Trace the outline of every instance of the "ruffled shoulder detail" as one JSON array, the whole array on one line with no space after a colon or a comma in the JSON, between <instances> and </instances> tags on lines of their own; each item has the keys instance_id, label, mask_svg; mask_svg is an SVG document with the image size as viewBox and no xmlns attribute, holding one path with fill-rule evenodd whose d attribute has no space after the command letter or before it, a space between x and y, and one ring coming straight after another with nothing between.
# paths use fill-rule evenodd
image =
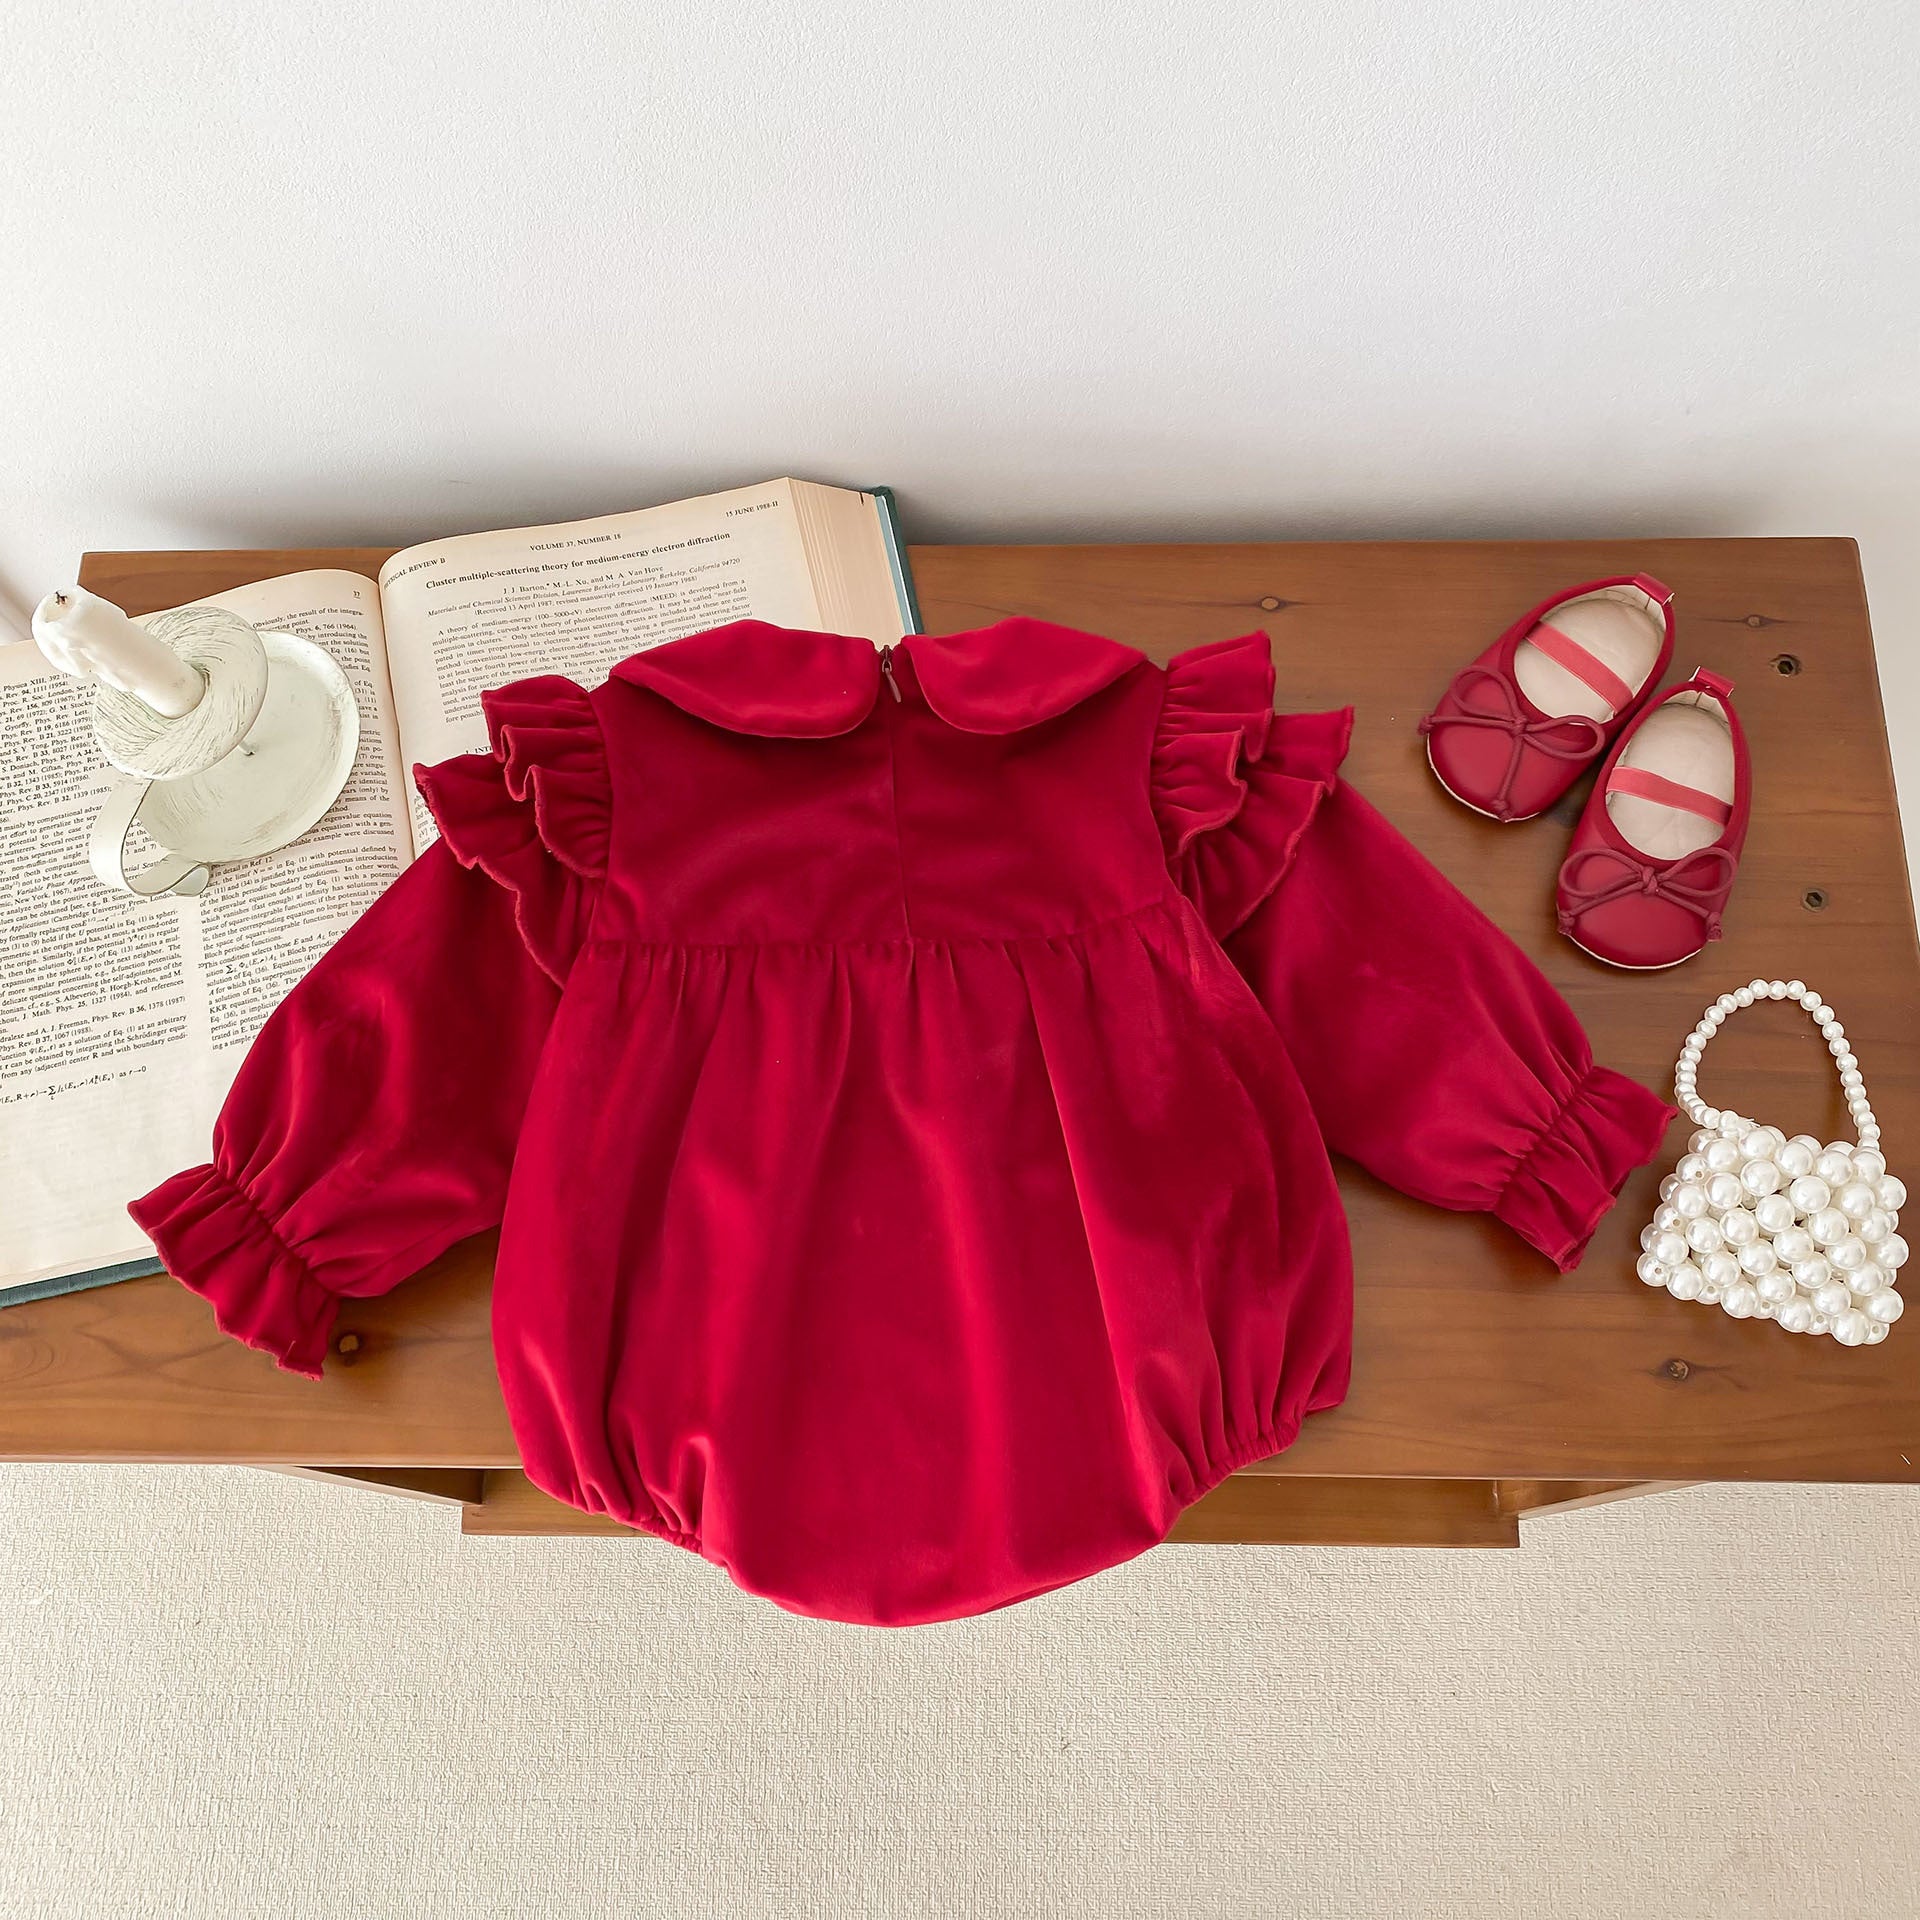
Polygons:
<instances>
[{"instance_id":1,"label":"ruffled shoulder detail","mask_svg":"<svg viewBox=\"0 0 1920 1920\"><path fill-rule=\"evenodd\" d=\"M1273 712L1274 675L1268 635L1255 633L1190 650L1170 661L1150 770L1151 801L1176 883L1201 910L1215 936L1223 939L1247 919L1284 876L1300 837L1332 785L1350 744L1353 710L1281 716Z\"/></svg>"},{"instance_id":2,"label":"ruffled shoulder detail","mask_svg":"<svg viewBox=\"0 0 1920 1920\"><path fill-rule=\"evenodd\" d=\"M588 927L609 865L613 790L599 720L588 691L562 676L546 675L521 680L481 695L490 749L413 769L414 781L452 852L464 867L479 868L514 895L517 924L529 951L556 983L563 981Z\"/></svg>"}]
</instances>

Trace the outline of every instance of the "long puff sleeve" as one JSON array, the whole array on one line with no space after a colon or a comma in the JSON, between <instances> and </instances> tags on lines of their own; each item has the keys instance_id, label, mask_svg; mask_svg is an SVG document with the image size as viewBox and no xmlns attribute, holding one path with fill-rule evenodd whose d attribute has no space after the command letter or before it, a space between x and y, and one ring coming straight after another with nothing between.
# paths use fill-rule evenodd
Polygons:
<instances>
[{"instance_id":1,"label":"long puff sleeve","mask_svg":"<svg viewBox=\"0 0 1920 1920\"><path fill-rule=\"evenodd\" d=\"M1519 949L1338 774L1351 715L1271 716L1272 666L1263 635L1173 662L1162 742L1208 740L1204 757L1190 745L1157 754L1156 791L1185 805L1158 804L1175 874L1276 1024L1330 1146L1407 1194L1443 1208L1492 1212L1562 1271L1573 1268L1628 1175L1655 1154L1675 1109L1635 1082L1594 1062L1588 1038L1565 1001ZM1169 785L1159 767L1226 767L1229 779Z\"/></svg>"},{"instance_id":2,"label":"long puff sleeve","mask_svg":"<svg viewBox=\"0 0 1920 1920\"><path fill-rule=\"evenodd\" d=\"M523 1113L565 980L604 871L607 782L588 696L566 681L520 683L486 699L494 749L415 772L443 833L318 962L261 1028L215 1124L212 1162L178 1173L129 1207L174 1276L210 1301L222 1330L271 1354L284 1369L318 1377L340 1298L384 1294L460 1238L500 1221Z\"/></svg>"}]
</instances>

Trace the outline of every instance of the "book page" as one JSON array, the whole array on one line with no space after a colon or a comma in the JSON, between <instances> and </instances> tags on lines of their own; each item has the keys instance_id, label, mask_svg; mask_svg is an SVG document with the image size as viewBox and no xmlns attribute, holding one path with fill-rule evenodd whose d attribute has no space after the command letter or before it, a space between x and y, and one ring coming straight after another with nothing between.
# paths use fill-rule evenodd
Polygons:
<instances>
[{"instance_id":1,"label":"book page","mask_svg":"<svg viewBox=\"0 0 1920 1920\"><path fill-rule=\"evenodd\" d=\"M91 688L52 669L33 646L0 647L0 1030L0 1286L89 1270L152 1254L124 1207L172 1172L208 1159L212 1123L251 1038L292 985L399 872L411 854L376 585L361 575L314 571L252 585L202 601L321 644L346 673L360 708L360 750L345 790L322 820L293 846L217 869L200 897L141 900L104 887L88 868L87 833L113 778L90 736Z\"/></svg>"},{"instance_id":2,"label":"book page","mask_svg":"<svg viewBox=\"0 0 1920 1920\"><path fill-rule=\"evenodd\" d=\"M560 673L592 688L619 659L667 641L745 617L812 630L824 625L791 483L786 479L660 507L565 524L451 538L397 552L380 571L399 733L407 763L428 763L487 747L479 694L511 680L541 673ZM410 790L416 848L425 848L436 832L423 803Z\"/></svg>"}]
</instances>

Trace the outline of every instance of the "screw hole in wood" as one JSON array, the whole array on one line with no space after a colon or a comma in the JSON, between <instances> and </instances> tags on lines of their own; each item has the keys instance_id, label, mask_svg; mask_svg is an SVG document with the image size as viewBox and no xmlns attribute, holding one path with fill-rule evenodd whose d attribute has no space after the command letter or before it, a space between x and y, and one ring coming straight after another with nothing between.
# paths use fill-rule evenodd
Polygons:
<instances>
[{"instance_id":1,"label":"screw hole in wood","mask_svg":"<svg viewBox=\"0 0 1920 1920\"><path fill-rule=\"evenodd\" d=\"M1808 889L1803 895L1803 904L1809 911L1823 911L1828 904L1828 896L1824 890L1816 887Z\"/></svg>"},{"instance_id":2,"label":"screw hole in wood","mask_svg":"<svg viewBox=\"0 0 1920 1920\"><path fill-rule=\"evenodd\" d=\"M1802 663L1798 657L1788 652L1775 657L1771 664L1775 672L1783 677L1797 676L1802 670Z\"/></svg>"}]
</instances>

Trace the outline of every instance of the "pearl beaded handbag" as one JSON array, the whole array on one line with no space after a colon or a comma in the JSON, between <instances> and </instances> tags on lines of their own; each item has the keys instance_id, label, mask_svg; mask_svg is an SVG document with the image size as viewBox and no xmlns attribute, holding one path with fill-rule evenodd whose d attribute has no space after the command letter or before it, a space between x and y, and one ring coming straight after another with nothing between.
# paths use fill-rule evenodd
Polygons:
<instances>
[{"instance_id":1,"label":"pearl beaded handbag","mask_svg":"<svg viewBox=\"0 0 1920 1920\"><path fill-rule=\"evenodd\" d=\"M1896 1229L1907 1191L1888 1173L1858 1062L1832 1009L1801 981L1755 980L1708 1005L1675 1064L1675 1097L1697 1125L1687 1153L1660 1186L1660 1206L1642 1234L1637 1274L1647 1286L1664 1286L1675 1298L1716 1305L1732 1317L1772 1319L1788 1333L1828 1334L1847 1347L1882 1342L1905 1308L1896 1278L1909 1250ZM1858 1138L1855 1146L1784 1134L1745 1116L1708 1106L1699 1096L1695 1078L1706 1044L1730 1014L1763 999L1796 1001L1820 1027L1839 1072Z\"/></svg>"}]
</instances>

